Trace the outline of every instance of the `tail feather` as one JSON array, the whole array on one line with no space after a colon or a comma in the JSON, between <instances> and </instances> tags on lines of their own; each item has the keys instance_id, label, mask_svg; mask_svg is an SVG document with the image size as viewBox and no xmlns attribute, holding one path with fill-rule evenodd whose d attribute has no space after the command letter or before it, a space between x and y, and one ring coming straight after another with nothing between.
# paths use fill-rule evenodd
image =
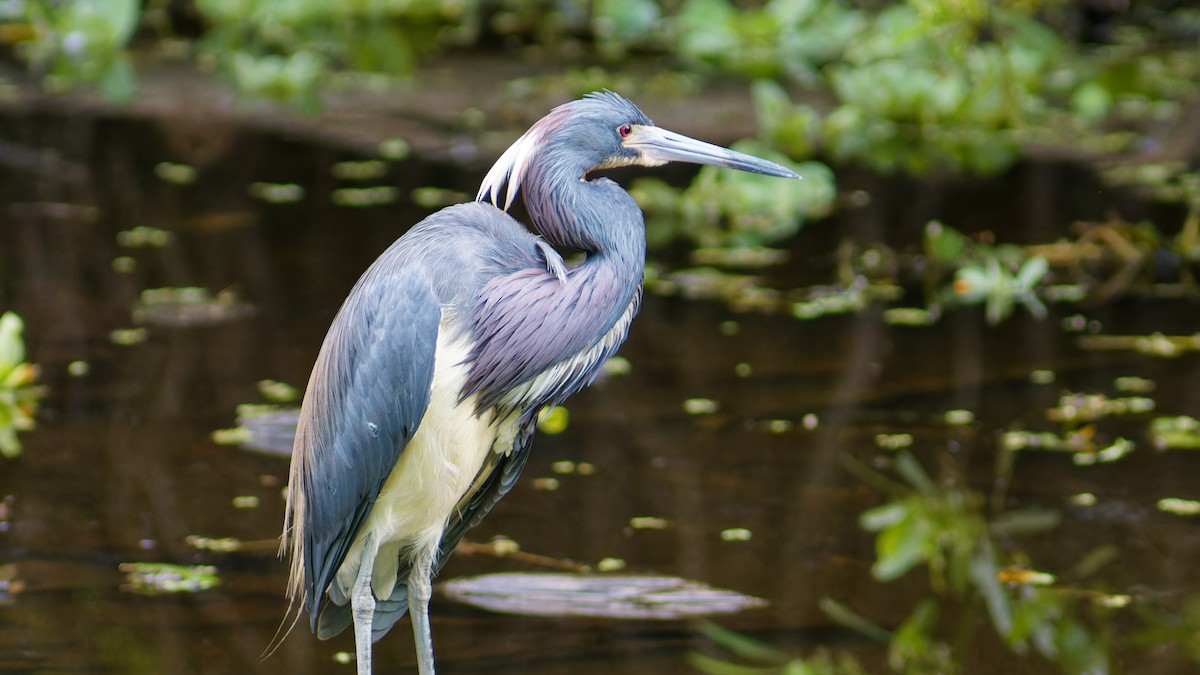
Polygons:
<instances>
[{"instance_id":1,"label":"tail feather","mask_svg":"<svg viewBox=\"0 0 1200 675\"><path fill-rule=\"evenodd\" d=\"M407 583L398 583L389 600L377 600L372 627L372 640L377 643L408 610ZM326 640L339 634L352 625L353 619L351 604L343 597L343 602L338 603L332 592L336 585L331 587L331 600L322 610L318 619L316 632L319 639Z\"/></svg>"}]
</instances>

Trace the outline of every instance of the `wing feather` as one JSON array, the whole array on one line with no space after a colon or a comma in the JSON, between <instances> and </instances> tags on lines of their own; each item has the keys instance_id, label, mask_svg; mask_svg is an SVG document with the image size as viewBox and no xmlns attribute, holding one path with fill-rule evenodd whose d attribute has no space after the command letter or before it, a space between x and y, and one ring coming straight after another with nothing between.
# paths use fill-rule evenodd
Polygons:
<instances>
[{"instance_id":1,"label":"wing feather","mask_svg":"<svg viewBox=\"0 0 1200 675\"><path fill-rule=\"evenodd\" d=\"M285 529L285 543L289 538L293 556L289 592L295 612L307 609L314 631L327 590L346 556L390 472L419 425L429 401L441 311L436 296L418 266L397 264L398 251L390 249L363 275L335 318L310 377L295 441Z\"/></svg>"}]
</instances>

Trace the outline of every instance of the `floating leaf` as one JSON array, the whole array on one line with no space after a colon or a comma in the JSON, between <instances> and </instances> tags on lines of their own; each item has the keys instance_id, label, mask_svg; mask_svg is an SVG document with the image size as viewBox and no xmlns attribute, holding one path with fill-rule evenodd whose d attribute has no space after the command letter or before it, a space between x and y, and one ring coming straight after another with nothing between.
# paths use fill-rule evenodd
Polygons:
<instances>
[{"instance_id":1,"label":"floating leaf","mask_svg":"<svg viewBox=\"0 0 1200 675\"><path fill-rule=\"evenodd\" d=\"M548 435L555 435L563 433L567 428L569 424L569 412L564 406L553 406L542 410L538 417L537 426L538 430Z\"/></svg>"},{"instance_id":2,"label":"floating leaf","mask_svg":"<svg viewBox=\"0 0 1200 675\"><path fill-rule=\"evenodd\" d=\"M617 619L644 619L669 620L708 615L734 613L767 605L763 600L728 590L713 588L699 582L666 576L582 575L542 573L503 573L451 580L442 585L446 595L458 601L495 612L544 617L581 616Z\"/></svg>"},{"instance_id":3,"label":"floating leaf","mask_svg":"<svg viewBox=\"0 0 1200 675\"><path fill-rule=\"evenodd\" d=\"M254 314L254 306L239 299L235 292L223 291L214 296L204 287L163 287L143 290L133 308L133 317L136 322L153 325L183 327L213 325L246 317Z\"/></svg>"},{"instance_id":4,"label":"floating leaf","mask_svg":"<svg viewBox=\"0 0 1200 675\"><path fill-rule=\"evenodd\" d=\"M1200 501L1177 498L1165 498L1159 500L1156 505L1160 511L1177 515L1200 515Z\"/></svg>"},{"instance_id":5,"label":"floating leaf","mask_svg":"<svg viewBox=\"0 0 1200 675\"><path fill-rule=\"evenodd\" d=\"M225 445L238 445L245 449L258 451L278 455L289 455L292 450L300 412L298 408L284 407L267 404L244 404L237 407L237 428L214 431L213 436L214 442Z\"/></svg>"},{"instance_id":6,"label":"floating leaf","mask_svg":"<svg viewBox=\"0 0 1200 675\"><path fill-rule=\"evenodd\" d=\"M642 516L644 517L634 517L630 519L629 523L632 528L636 530L661 530L666 528L668 523L665 519L656 517Z\"/></svg>"},{"instance_id":7,"label":"floating leaf","mask_svg":"<svg viewBox=\"0 0 1200 675\"><path fill-rule=\"evenodd\" d=\"M750 530L746 528L729 528L724 530L720 534L720 538L724 541L730 542L735 541L749 541L753 535Z\"/></svg>"},{"instance_id":8,"label":"floating leaf","mask_svg":"<svg viewBox=\"0 0 1200 675\"><path fill-rule=\"evenodd\" d=\"M685 400L683 406L686 413L690 415L708 415L716 413L720 405L715 400L704 398L693 398Z\"/></svg>"},{"instance_id":9,"label":"floating leaf","mask_svg":"<svg viewBox=\"0 0 1200 675\"><path fill-rule=\"evenodd\" d=\"M186 566L166 563L140 562L136 563L121 563L118 568L127 575L127 584L122 589L144 595L154 595L172 593L195 593L216 587L220 582L216 567L207 565Z\"/></svg>"},{"instance_id":10,"label":"floating leaf","mask_svg":"<svg viewBox=\"0 0 1200 675\"><path fill-rule=\"evenodd\" d=\"M285 382L274 380L260 380L257 384L257 388L265 400L275 403L286 403L293 402L299 399L301 394L299 389Z\"/></svg>"}]
</instances>

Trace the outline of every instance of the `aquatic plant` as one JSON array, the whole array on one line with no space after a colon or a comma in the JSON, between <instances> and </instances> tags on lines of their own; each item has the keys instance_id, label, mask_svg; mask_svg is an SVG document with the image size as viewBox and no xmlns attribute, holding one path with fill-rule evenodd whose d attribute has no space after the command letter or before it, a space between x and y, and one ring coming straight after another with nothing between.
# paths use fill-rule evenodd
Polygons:
<instances>
[{"instance_id":1,"label":"aquatic plant","mask_svg":"<svg viewBox=\"0 0 1200 675\"><path fill-rule=\"evenodd\" d=\"M887 502L860 515L860 526L875 534L876 559L870 573L880 583L890 583L920 568L929 575L930 595L917 602L908 616L893 629L886 629L832 598L821 599L820 607L832 620L872 640L887 644L889 671L904 674L965 672L962 664L974 641L963 619L983 609L992 628L1014 653L1036 652L1068 673L1108 673L1113 637L1103 620L1133 602L1130 596L1061 584L1056 576L1030 567L1027 557L1013 543L1017 538L1050 530L1059 525L1058 513L1044 510L1016 510L988 516L985 496L952 478L934 480L906 450L890 462L895 476L885 476L852 459L846 466L870 484L891 493ZM695 654L688 658L700 671L714 675L753 673L852 675L866 671L849 652L821 650L806 657L797 657L711 625L703 631L730 656L724 659ZM1069 576L1074 579L1086 578L1112 559L1111 549L1103 547L1082 559Z\"/></svg>"},{"instance_id":2,"label":"aquatic plant","mask_svg":"<svg viewBox=\"0 0 1200 675\"><path fill-rule=\"evenodd\" d=\"M794 235L806 221L829 215L837 194L832 170L820 162L795 163L758 142L743 140L731 145L733 149L781 162L801 175L803 179L782 187L770 184L769 177L743 172L742 176L730 177L729 172L711 171L703 167L685 190L679 191L658 178L639 178L632 183L629 191L646 213L648 242L653 246L665 244L676 238L684 238L700 246L713 247L756 247L780 242Z\"/></svg>"},{"instance_id":3,"label":"aquatic plant","mask_svg":"<svg viewBox=\"0 0 1200 675\"><path fill-rule=\"evenodd\" d=\"M0 318L0 454L11 459L21 453L22 445L16 433L32 430L36 425L36 414L40 398L44 395L44 390L36 384L39 369L36 365L25 361L25 347L22 335L25 323L14 312L5 312Z\"/></svg>"},{"instance_id":4,"label":"aquatic plant","mask_svg":"<svg viewBox=\"0 0 1200 675\"><path fill-rule=\"evenodd\" d=\"M66 4L49 0L28 0L10 4L0 12L0 22L8 29L6 37L16 44L16 51L38 72L43 73L42 82L51 91L61 91L81 83L94 82L100 91L111 100L127 101L135 91L134 65L126 47L138 26L141 16L141 3L136 0L75 0Z\"/></svg>"},{"instance_id":5,"label":"aquatic plant","mask_svg":"<svg viewBox=\"0 0 1200 675\"><path fill-rule=\"evenodd\" d=\"M119 570L126 574L126 583L121 589L140 595L154 595L184 593L196 593L216 587L221 583L216 566L206 565L183 565L154 562L127 562L118 564Z\"/></svg>"}]
</instances>

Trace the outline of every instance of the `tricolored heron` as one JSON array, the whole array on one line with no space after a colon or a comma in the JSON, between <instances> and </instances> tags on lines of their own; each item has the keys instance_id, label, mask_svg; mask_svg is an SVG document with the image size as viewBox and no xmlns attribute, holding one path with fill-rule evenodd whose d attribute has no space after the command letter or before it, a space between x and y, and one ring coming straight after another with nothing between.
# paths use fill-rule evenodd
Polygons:
<instances>
[{"instance_id":1,"label":"tricolored heron","mask_svg":"<svg viewBox=\"0 0 1200 675\"><path fill-rule=\"evenodd\" d=\"M448 207L424 219L391 245L359 279L331 325L309 379L294 446L282 547L291 553L289 596L295 618L307 609L312 629L324 640L353 624L359 675L371 673L371 645L410 610L420 674L435 672L428 609L432 576L441 569L466 531L479 522L515 482L526 461L538 413L591 383L604 363L623 342L640 302L645 252L644 219L635 201L613 180L586 177L593 170L626 165L657 166L672 161L708 164L797 179L795 172L774 163L659 129L631 102L607 90L556 107L515 142L486 175L475 202ZM538 237L505 212L520 189ZM567 265L559 249L583 252L582 261Z\"/></svg>"}]
</instances>

